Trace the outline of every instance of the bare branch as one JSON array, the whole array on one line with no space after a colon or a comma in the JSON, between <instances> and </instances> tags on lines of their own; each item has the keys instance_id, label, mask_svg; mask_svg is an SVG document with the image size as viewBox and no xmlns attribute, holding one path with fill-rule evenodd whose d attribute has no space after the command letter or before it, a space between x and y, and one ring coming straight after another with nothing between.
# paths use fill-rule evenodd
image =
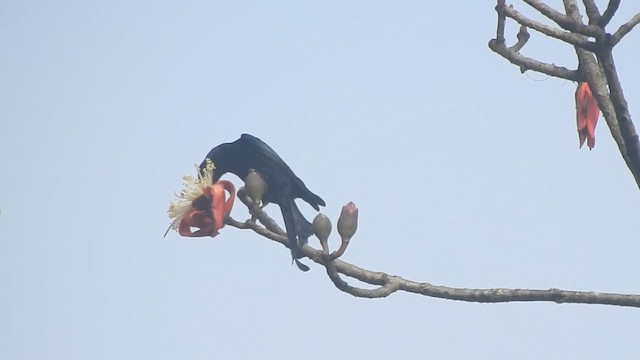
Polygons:
<instances>
[{"instance_id":1,"label":"bare branch","mask_svg":"<svg viewBox=\"0 0 640 360\"><path fill-rule=\"evenodd\" d=\"M334 262L330 262L325 265L327 270L327 274L337 288L342 291L357 297L368 298L380 298L388 296L399 289L399 283L396 281L391 281L391 277L384 273L380 273L380 278L383 285L375 289L365 289L351 286L346 282L340 278L339 274Z\"/></svg>"},{"instance_id":2,"label":"bare branch","mask_svg":"<svg viewBox=\"0 0 640 360\"><path fill-rule=\"evenodd\" d=\"M583 36L569 32L560 30L533 20L523 15L512 7L505 7L503 9L504 14L508 17L513 19L521 25L528 27L546 35L576 46L583 48L590 51L595 51L595 44L589 41Z\"/></svg>"},{"instance_id":3,"label":"bare branch","mask_svg":"<svg viewBox=\"0 0 640 360\"><path fill-rule=\"evenodd\" d=\"M501 288L491 289L457 289L423 283L421 284L409 282L405 280L401 285L400 289L410 292L418 293L427 296L456 300L485 303L511 302L516 301L523 302L540 301L562 303L571 303L592 304L613 305L633 307L639 307L640 295L634 295L591 292L569 291L558 289L539 290L517 289L505 289Z\"/></svg>"},{"instance_id":4,"label":"bare branch","mask_svg":"<svg viewBox=\"0 0 640 360\"><path fill-rule=\"evenodd\" d=\"M600 17L601 16L598 8L594 0L583 0L583 3L585 7L587 15L589 19L589 24L591 25L598 24Z\"/></svg>"},{"instance_id":5,"label":"bare branch","mask_svg":"<svg viewBox=\"0 0 640 360\"><path fill-rule=\"evenodd\" d=\"M614 60L610 48L606 51L598 54L598 59L602 65L610 93L610 98L614 108L621 135L624 140L625 150L623 154L628 165L639 187L640 185L640 142L629 112L627 103L617 73Z\"/></svg>"},{"instance_id":6,"label":"bare branch","mask_svg":"<svg viewBox=\"0 0 640 360\"><path fill-rule=\"evenodd\" d=\"M526 42L529 36L524 25L518 34L518 43L510 48L506 46L504 34L507 7L504 0L498 0L495 9L498 15L498 21L496 38L491 40L488 44L491 50L497 53L519 67L522 73L528 70L537 71L548 75L565 79L572 81L577 81L579 75L576 70L571 70L551 64L544 63L534 59L523 56L519 52Z\"/></svg>"},{"instance_id":7,"label":"bare branch","mask_svg":"<svg viewBox=\"0 0 640 360\"><path fill-rule=\"evenodd\" d=\"M571 26L573 22L564 14L554 9L543 2L538 0L522 0L529 5L548 18L553 21L564 29L571 30L567 28Z\"/></svg>"},{"instance_id":8,"label":"bare branch","mask_svg":"<svg viewBox=\"0 0 640 360\"><path fill-rule=\"evenodd\" d=\"M586 25L581 22L554 9L543 2L538 0L522 0L548 18L555 22L562 28L571 32L573 32L598 39L604 37L605 33L602 29L595 25Z\"/></svg>"},{"instance_id":9,"label":"bare branch","mask_svg":"<svg viewBox=\"0 0 640 360\"><path fill-rule=\"evenodd\" d=\"M578 5L576 0L563 0L563 2L567 16L575 28L567 29L580 34L586 36L595 38L597 42L602 42L607 39L607 35L603 28L597 25L587 25L583 24L582 19Z\"/></svg>"},{"instance_id":10,"label":"bare branch","mask_svg":"<svg viewBox=\"0 0 640 360\"><path fill-rule=\"evenodd\" d=\"M579 9L576 0L563 0L563 3L567 17L570 19L571 23L577 23L581 22L581 17Z\"/></svg>"},{"instance_id":11,"label":"bare branch","mask_svg":"<svg viewBox=\"0 0 640 360\"><path fill-rule=\"evenodd\" d=\"M506 6L505 0L497 0L497 4L495 9L498 14L498 19L496 35L496 41L503 44L505 43L504 30L505 32L505 22L506 18L503 10Z\"/></svg>"},{"instance_id":12,"label":"bare branch","mask_svg":"<svg viewBox=\"0 0 640 360\"><path fill-rule=\"evenodd\" d=\"M530 35L527 30L527 26L521 25L520 29L517 35L517 43L510 47L509 46L509 50L518 53L524 46L528 41L530 37Z\"/></svg>"},{"instance_id":13,"label":"bare branch","mask_svg":"<svg viewBox=\"0 0 640 360\"><path fill-rule=\"evenodd\" d=\"M553 64L544 63L539 61L522 55L509 48L508 49L504 43L499 43L496 39L492 39L489 43L490 49L519 67L522 73L528 70L540 72L551 76L566 79L570 81L579 81L579 75L577 71L568 69L564 67L557 66Z\"/></svg>"},{"instance_id":14,"label":"bare branch","mask_svg":"<svg viewBox=\"0 0 640 360\"><path fill-rule=\"evenodd\" d=\"M640 12L634 16L626 23L621 26L609 39L608 43L609 47L613 47L626 35L637 25L640 23Z\"/></svg>"},{"instance_id":15,"label":"bare branch","mask_svg":"<svg viewBox=\"0 0 640 360\"><path fill-rule=\"evenodd\" d=\"M382 272L371 271L340 260L329 260L326 254L308 245L304 245L301 249L302 253L313 261L325 267L329 277L336 287L342 291L357 297L370 298L379 298L386 297L399 290L431 297L454 300L483 303L522 302L543 301L561 303L571 303L613 305L632 307L640 307L640 295L570 291L556 289L542 290L514 289L497 288L493 289L476 289L454 288L409 280ZM283 231L273 232L249 220L241 223L229 217L224 221L227 225L241 229L250 229L263 236L287 246L287 237ZM353 286L349 284L341 278L340 274L353 278L367 284L377 286L377 288L369 289ZM275 222L263 210L254 213L262 224Z\"/></svg>"},{"instance_id":16,"label":"bare branch","mask_svg":"<svg viewBox=\"0 0 640 360\"><path fill-rule=\"evenodd\" d=\"M598 22L599 26L604 29L609 22L610 22L618 8L620 4L620 0L611 0L608 5L605 11L600 18Z\"/></svg>"}]
</instances>

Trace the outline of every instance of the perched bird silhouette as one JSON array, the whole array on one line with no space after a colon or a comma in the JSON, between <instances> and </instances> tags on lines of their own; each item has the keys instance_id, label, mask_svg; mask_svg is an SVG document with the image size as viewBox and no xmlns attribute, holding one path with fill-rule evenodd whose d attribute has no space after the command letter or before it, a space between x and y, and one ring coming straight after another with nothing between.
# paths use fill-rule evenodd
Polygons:
<instances>
[{"instance_id":1,"label":"perched bird silhouette","mask_svg":"<svg viewBox=\"0 0 640 360\"><path fill-rule=\"evenodd\" d=\"M233 142L221 144L215 147L209 152L200 166L201 170L205 168L207 158L214 162L214 169L213 183L226 173L232 173L244 180L255 170L264 180L267 186L262 198L263 204L272 203L278 204L281 210L293 259L301 270L308 271L308 267L297 260L300 256L299 249L313 233L311 223L306 220L295 203L295 199L299 198L310 204L315 210L319 210L319 206L326 206L325 201L317 195L311 192L301 180L272 148L258 138L249 134L242 134L240 138Z\"/></svg>"}]
</instances>

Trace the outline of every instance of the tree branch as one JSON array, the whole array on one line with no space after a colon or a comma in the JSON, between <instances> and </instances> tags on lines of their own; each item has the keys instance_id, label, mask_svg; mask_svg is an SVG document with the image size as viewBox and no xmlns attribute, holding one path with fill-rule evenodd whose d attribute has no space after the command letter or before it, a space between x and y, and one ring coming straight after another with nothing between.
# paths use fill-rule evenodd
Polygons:
<instances>
[{"instance_id":1,"label":"tree branch","mask_svg":"<svg viewBox=\"0 0 640 360\"><path fill-rule=\"evenodd\" d=\"M554 9L543 2L538 0L522 0L527 4L557 24L564 29L569 30L573 22L564 14Z\"/></svg>"},{"instance_id":2,"label":"tree branch","mask_svg":"<svg viewBox=\"0 0 640 360\"><path fill-rule=\"evenodd\" d=\"M594 0L583 0L583 3L585 7L587 15L589 19L589 24L592 25L597 25L601 15L600 14L599 10Z\"/></svg>"},{"instance_id":3,"label":"tree branch","mask_svg":"<svg viewBox=\"0 0 640 360\"><path fill-rule=\"evenodd\" d=\"M637 184L640 186L640 142L628 109L628 104L624 96L623 90L619 80L611 50L611 49L597 54L599 60L601 64L606 78L610 93L610 98L614 108L621 135L624 140L625 150L622 155L626 155L625 160L632 173Z\"/></svg>"},{"instance_id":4,"label":"tree branch","mask_svg":"<svg viewBox=\"0 0 640 360\"><path fill-rule=\"evenodd\" d=\"M498 0L495 9L498 14L498 23L497 27L496 38L491 40L488 45L490 49L509 61L519 67L522 73L528 70L532 70L546 74L550 76L566 79L572 81L579 81L579 75L576 70L570 70L566 68L546 63L521 55L519 52L526 42L529 37L526 27L522 26L518 35L518 43L510 48L506 46L504 34L507 7L504 0Z\"/></svg>"},{"instance_id":5,"label":"tree branch","mask_svg":"<svg viewBox=\"0 0 640 360\"><path fill-rule=\"evenodd\" d=\"M496 35L495 39L497 43L505 44L505 36L504 38L505 26L506 16L504 13L504 9L506 6L505 0L497 0L497 4L495 9L498 14L498 19Z\"/></svg>"},{"instance_id":6,"label":"tree branch","mask_svg":"<svg viewBox=\"0 0 640 360\"><path fill-rule=\"evenodd\" d=\"M522 55L508 48L504 44L500 44L494 41L496 39L489 41L489 46L492 50L511 62L511 63L520 67L520 71L523 73L528 70L531 70L546 74L550 76L556 77L572 81L579 81L579 76L577 71L558 66L552 64L544 63L539 61Z\"/></svg>"},{"instance_id":7,"label":"tree branch","mask_svg":"<svg viewBox=\"0 0 640 360\"><path fill-rule=\"evenodd\" d=\"M613 47L639 23L640 23L640 13L638 13L629 20L628 22L624 24L609 38L608 43L609 47Z\"/></svg>"},{"instance_id":8,"label":"tree branch","mask_svg":"<svg viewBox=\"0 0 640 360\"><path fill-rule=\"evenodd\" d=\"M505 6L502 10L506 17L513 19L521 25L535 30L548 36L585 49L589 51L595 51L595 44L589 41L583 36L569 32L560 30L533 20L523 15L512 7Z\"/></svg>"},{"instance_id":9,"label":"tree branch","mask_svg":"<svg viewBox=\"0 0 640 360\"><path fill-rule=\"evenodd\" d=\"M346 282L340 278L338 270L336 266L336 262L333 261L322 265L326 267L328 276L337 288L342 291L357 297L368 298L379 298L386 297L397 291L400 285L397 281L392 281L392 278L388 275L384 273L376 273L377 278L372 281L382 285L375 289L365 289L351 286ZM343 263L347 266L351 264ZM360 269L366 271L368 270Z\"/></svg>"},{"instance_id":10,"label":"tree branch","mask_svg":"<svg viewBox=\"0 0 640 360\"><path fill-rule=\"evenodd\" d=\"M606 34L603 28L597 25L586 25L581 21L581 17L579 14L579 10L578 5L576 0L563 0L567 16L571 21L573 29L567 29L585 36L596 38L594 39L598 40L602 40L606 38ZM573 16L572 14L578 14L578 16Z\"/></svg>"},{"instance_id":11,"label":"tree branch","mask_svg":"<svg viewBox=\"0 0 640 360\"><path fill-rule=\"evenodd\" d=\"M618 8L620 4L620 0L611 0L608 5L605 11L600 18L598 22L599 26L604 29L609 22L610 22Z\"/></svg>"},{"instance_id":12,"label":"tree branch","mask_svg":"<svg viewBox=\"0 0 640 360\"><path fill-rule=\"evenodd\" d=\"M398 291L403 291L436 298L482 303L527 302L537 301L563 303L613 305L640 308L640 295L591 292L571 291L557 289L539 290L498 288L488 289L477 289L455 288L414 281L390 274L365 269L341 260L329 260L327 254L306 244L300 249L303 254L316 263L325 267L330 279L339 290L357 297L368 298L381 298L386 297ZM243 222L237 221L229 217L224 221L227 225L241 229L250 229L258 234L288 247L288 241L285 233L281 230L274 232L250 220ZM340 274L377 287L369 289L351 285L342 279ZM264 210L260 209L251 213L262 223L275 223ZM237 197L251 209L253 204L245 195L239 193Z\"/></svg>"},{"instance_id":13,"label":"tree branch","mask_svg":"<svg viewBox=\"0 0 640 360\"><path fill-rule=\"evenodd\" d=\"M522 0L526 3L551 20L555 22L562 28L571 32L580 34L598 39L605 35L603 30L599 27L595 25L586 25L554 9L543 2L538 0Z\"/></svg>"}]
</instances>

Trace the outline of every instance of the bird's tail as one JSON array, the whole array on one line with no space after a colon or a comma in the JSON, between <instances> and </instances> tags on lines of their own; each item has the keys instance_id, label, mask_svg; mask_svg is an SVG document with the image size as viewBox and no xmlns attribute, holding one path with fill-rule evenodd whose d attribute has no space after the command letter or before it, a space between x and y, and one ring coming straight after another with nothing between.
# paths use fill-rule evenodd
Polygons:
<instances>
[{"instance_id":1,"label":"bird's tail","mask_svg":"<svg viewBox=\"0 0 640 360\"><path fill-rule=\"evenodd\" d=\"M293 199L285 205L281 205L281 210L283 217L287 234L289 245L293 259L301 270L306 271L310 269L307 266L301 263L297 260L302 256L299 251L300 247L306 244L307 240L313 233L312 225L302 214Z\"/></svg>"},{"instance_id":2,"label":"bird's tail","mask_svg":"<svg viewBox=\"0 0 640 360\"><path fill-rule=\"evenodd\" d=\"M313 193L309 190L308 193L303 199L311 205L315 210L319 211L319 206L326 206L326 204L324 200L317 195Z\"/></svg>"}]
</instances>

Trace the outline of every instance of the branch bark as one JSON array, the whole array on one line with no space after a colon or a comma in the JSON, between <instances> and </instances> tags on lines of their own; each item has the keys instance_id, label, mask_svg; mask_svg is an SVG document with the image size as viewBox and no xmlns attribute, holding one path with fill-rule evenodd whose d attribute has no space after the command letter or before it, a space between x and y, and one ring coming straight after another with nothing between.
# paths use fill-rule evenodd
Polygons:
<instances>
[{"instance_id":1,"label":"branch bark","mask_svg":"<svg viewBox=\"0 0 640 360\"><path fill-rule=\"evenodd\" d=\"M583 3L585 7L587 15L589 19L589 23L590 25L597 24L601 17L600 12L594 0L583 0Z\"/></svg>"}]
</instances>

